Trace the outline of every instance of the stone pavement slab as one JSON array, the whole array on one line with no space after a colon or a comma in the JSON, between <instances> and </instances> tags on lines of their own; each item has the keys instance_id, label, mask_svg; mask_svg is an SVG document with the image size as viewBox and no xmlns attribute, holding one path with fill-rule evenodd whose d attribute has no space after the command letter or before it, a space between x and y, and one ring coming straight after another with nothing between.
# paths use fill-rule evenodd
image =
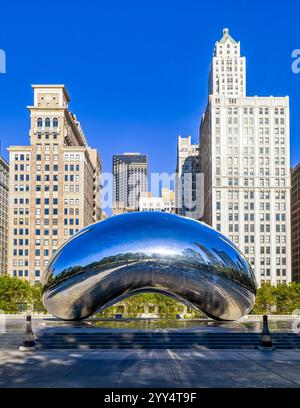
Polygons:
<instances>
[{"instance_id":1,"label":"stone pavement slab","mask_svg":"<svg viewBox=\"0 0 300 408\"><path fill-rule=\"evenodd\" d=\"M263 352L255 350L239 351L209 350L135 350L51 351L44 351L24 352L8 350L0 352L0 387L54 387L58 388L65 387L75 388L86 387L90 388L121 387L173 387L232 388L249 387L268 388L273 387L300 388L300 351L295 350L268 352Z\"/></svg>"}]
</instances>

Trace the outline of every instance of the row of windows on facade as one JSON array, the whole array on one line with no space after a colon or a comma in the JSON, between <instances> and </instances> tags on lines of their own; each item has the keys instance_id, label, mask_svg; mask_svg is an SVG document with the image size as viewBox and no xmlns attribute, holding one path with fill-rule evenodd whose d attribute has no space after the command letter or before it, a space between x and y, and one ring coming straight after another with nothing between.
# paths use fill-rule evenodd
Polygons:
<instances>
[{"instance_id":1,"label":"row of windows on facade","mask_svg":"<svg viewBox=\"0 0 300 408\"><path fill-rule=\"evenodd\" d=\"M265 221L268 222L272 220L271 214L269 213L260 213L256 218L254 213L245 213L244 216L244 221L253 220L258 219L263 222ZM238 213L229 213L228 216L228 221L238 221L242 218L240 214ZM286 220L286 214L284 213L280 214L278 213L276 214L275 215L275 220L278 222L285 222ZM217 212L216 218L217 220L221 220L221 214ZM217 210L221 210L220 206Z\"/></svg>"},{"instance_id":2,"label":"row of windows on facade","mask_svg":"<svg viewBox=\"0 0 300 408\"><path fill-rule=\"evenodd\" d=\"M15 154L12 156L12 160L19 161L30 161L30 154Z\"/></svg>"},{"instance_id":3,"label":"row of windows on facade","mask_svg":"<svg viewBox=\"0 0 300 408\"><path fill-rule=\"evenodd\" d=\"M29 205L30 202L29 198L14 198L14 204L17 205ZM75 200L74 198L64 198L64 204L67 205L79 205L80 201L77 197ZM58 205L58 198L54 197L53 199L52 197L51 203L49 198L45 198L45 200L44 204L47 205L51 204L54 205Z\"/></svg>"},{"instance_id":4,"label":"row of windows on facade","mask_svg":"<svg viewBox=\"0 0 300 408\"><path fill-rule=\"evenodd\" d=\"M64 191L67 192L74 192L79 193L80 191L80 185L75 184L77 185L70 184L72 185L64 185ZM28 185L15 185L14 187L14 191L17 192L29 192L30 190L30 186ZM53 192L57 192L58 190L58 186L59 185L55 184L50 187L49 185L43 185L43 188L45 192L49 192L52 188ZM42 185L36 184L34 189L38 192L42 192Z\"/></svg>"},{"instance_id":5,"label":"row of windows on facade","mask_svg":"<svg viewBox=\"0 0 300 408\"><path fill-rule=\"evenodd\" d=\"M79 154L74 154L70 153L72 154L64 154L64 161L77 161L77 162L81 160L82 156Z\"/></svg>"},{"instance_id":6,"label":"row of windows on facade","mask_svg":"<svg viewBox=\"0 0 300 408\"><path fill-rule=\"evenodd\" d=\"M259 241L260 244L271 244L271 235L260 235L260 239L252 242L252 238L249 239L249 243L248 241L247 244L254 244ZM276 235L276 244L282 245L277 247L278 248L284 247L285 249L285 246L280 244L286 244L286 235ZM253 246L249 247L244 247L250 249L250 253L254 253L255 251L255 247ZM254 228L253 231L250 231L254 233ZM280 248L279 251L278 253L280 253ZM266 248L264 247L262 246L262 248Z\"/></svg>"},{"instance_id":7,"label":"row of windows on facade","mask_svg":"<svg viewBox=\"0 0 300 408\"><path fill-rule=\"evenodd\" d=\"M227 64L232 65L233 63L236 64L239 62L242 66L244 62L244 59L242 58L228 59L224 59L218 60L217 58L215 59L217 66L219 63L219 61L222 65ZM232 46L229 44L227 44L227 51L231 49L237 52L238 50L238 46L236 45L235 44L232 49ZM222 51L224 50L225 52L225 45L219 45L219 50Z\"/></svg>"},{"instance_id":8,"label":"row of windows on facade","mask_svg":"<svg viewBox=\"0 0 300 408\"><path fill-rule=\"evenodd\" d=\"M77 218L65 218L64 221L64 225L79 225L79 219ZM50 225L50 220L47 218L42 220L38 217L35 221L35 225L39 226L39 225L43 224L44 225ZM27 219L16 219L15 217L14 221L14 225L25 225L29 225L29 220ZM56 218L51 221L52 226L53 225L58 225L58 219ZM57 215L57 209L53 209L53 215ZM49 211L45 210L45 214L43 215L49 215ZM65 215L69 215L67 211L65 211ZM78 210L78 214L79 216L79 212ZM39 215L41 214L37 214L35 215Z\"/></svg>"},{"instance_id":9,"label":"row of windows on facade","mask_svg":"<svg viewBox=\"0 0 300 408\"><path fill-rule=\"evenodd\" d=\"M13 245L16 246L28 246L29 244L29 239L25 238L27 239L14 239L13 241ZM45 239L44 241L43 239L43 245L45 246L49 246L50 242L49 239ZM52 241L52 245L55 247L58 246L58 241L57 239L53 239ZM37 246L41 246L41 241L40 239L36 239L35 241L35 245Z\"/></svg>"},{"instance_id":10,"label":"row of windows on facade","mask_svg":"<svg viewBox=\"0 0 300 408\"><path fill-rule=\"evenodd\" d=\"M268 269L261 268L260 271L260 275L263 276L271 276L271 270L267 268ZM276 276L286 276L286 269L276 269Z\"/></svg>"},{"instance_id":11,"label":"row of windows on facade","mask_svg":"<svg viewBox=\"0 0 300 408\"><path fill-rule=\"evenodd\" d=\"M50 230L46 228L47 229L36 229L35 231L35 235L38 236L42 235L43 234L46 236L52 235L50 233L51 231L53 236L57 236L58 234L58 230L56 229L52 229ZM25 229L21 228L17 229L15 228L13 231L13 235L18 236L18 235L23 236L28 236L29 234L29 229ZM64 235L73 235L73 234L78 232L80 230L76 229L68 229L70 230L65 229L64 231Z\"/></svg>"},{"instance_id":12,"label":"row of windows on facade","mask_svg":"<svg viewBox=\"0 0 300 408\"><path fill-rule=\"evenodd\" d=\"M13 270L13 276L15 277L19 276L17 277L27 277L28 279L29 275L29 271L27 270ZM40 277L40 272L41 271L37 270L35 272L35 277L38 278Z\"/></svg>"},{"instance_id":13,"label":"row of windows on facade","mask_svg":"<svg viewBox=\"0 0 300 408\"><path fill-rule=\"evenodd\" d=\"M231 211L239 211L239 209L243 207L243 205L238 202L229 202L228 205L228 210ZM246 211L254 211L255 209L255 205L254 201L246 201L242 204L244 204L244 209ZM262 211L270 211L271 209L271 203L269 202L259 202L259 210ZM275 202L275 210L280 210L285 211L286 209L286 203L284 202ZM220 203L218 203L218 207L220 207ZM224 210L224 206L222 206L223 208Z\"/></svg>"},{"instance_id":14,"label":"row of windows on facade","mask_svg":"<svg viewBox=\"0 0 300 408\"><path fill-rule=\"evenodd\" d=\"M271 181L267 178L263 179L259 179L258 183L255 183L255 179L250 179L244 178L235 177L237 178L233 178L223 179L223 183L222 183L220 178L216 178L216 186L219 187L224 186L233 187L256 187L254 186L261 187L267 187L267 188L271 186ZM285 178L281 178L283 179L275 179L274 182L274 186L277 187L284 187L286 186L286 182Z\"/></svg>"},{"instance_id":15,"label":"row of windows on facade","mask_svg":"<svg viewBox=\"0 0 300 408\"><path fill-rule=\"evenodd\" d=\"M231 79L233 82L233 78L232 77L233 75L231 75L231 77L227 74L235 72L234 73L234 77L236 77L238 73L238 70L240 73L240 78L242 78L244 77L243 72L244 74L244 70L241 66L239 70L238 68L238 66L232 67L232 65L228 64L229 65L225 68L224 66L220 67L217 67L216 65L216 78L217 80L220 79L220 75L223 80L224 83L226 78L228 82ZM237 81L239 79L236 79L236 83Z\"/></svg>"},{"instance_id":16,"label":"row of windows on facade","mask_svg":"<svg viewBox=\"0 0 300 408\"><path fill-rule=\"evenodd\" d=\"M224 92L226 88L229 96L230 95L234 95L234 93L232 92L228 92L229 91L233 91L233 90L237 91L239 90L238 87L228 86L227 88L224 86L223 85L222 89ZM241 86L241 92L245 91L244 90L243 86L242 88Z\"/></svg>"},{"instance_id":17,"label":"row of windows on facade","mask_svg":"<svg viewBox=\"0 0 300 408\"><path fill-rule=\"evenodd\" d=\"M255 195L255 191L251 190L253 191L230 191L227 193L229 199L236 199L238 200L239 198L244 196L244 199L250 200L254 200L255 196ZM271 196L271 192L269 191L260 191L256 193L260 195L259 196L260 200L270 200ZM286 193L283 191L276 191L272 196L272 198L274 198L277 200L285 200L286 198ZM217 189L216 193L216 197L217 199L221 199L221 191Z\"/></svg>"},{"instance_id":18,"label":"row of windows on facade","mask_svg":"<svg viewBox=\"0 0 300 408\"><path fill-rule=\"evenodd\" d=\"M230 49L226 49L228 50L224 50L224 53L223 50L219 50L218 55L222 56L225 55L230 56L232 52ZM238 51L236 50L234 50L234 54L237 58L238 54Z\"/></svg>"},{"instance_id":19,"label":"row of windows on facade","mask_svg":"<svg viewBox=\"0 0 300 408\"><path fill-rule=\"evenodd\" d=\"M275 232L278 233L286 233L286 224L277 224L275 227ZM265 224L267 225L260 224L260 233L269 233L271 232L271 228L270 224ZM245 221L248 222L254 222L254 214L250 214L250 216L245 216ZM221 224L217 224L215 228L219 231L221 231ZM239 238L239 236L236 237Z\"/></svg>"},{"instance_id":20,"label":"row of windows on facade","mask_svg":"<svg viewBox=\"0 0 300 408\"><path fill-rule=\"evenodd\" d=\"M270 244L271 242L271 235L266 235L266 231L260 231L259 239L255 240L261 244ZM285 234L275 235L275 240L276 244L286 244L287 240L287 238ZM255 233L255 224L247 224L245 225L244 226L244 233L248 234L249 233ZM239 231L239 225L237 224L229 224L228 228L230 232L234 232L238 233ZM270 230L267 232L270 233Z\"/></svg>"},{"instance_id":21,"label":"row of windows on facade","mask_svg":"<svg viewBox=\"0 0 300 408\"><path fill-rule=\"evenodd\" d=\"M258 130L260 135L265 135L264 137L260 136L259 138L256 138L254 127L243 127L241 135L238 127L230 127L226 129L228 135L226 140L222 135L222 141L226 141L231 143L240 144L239 139L240 141L240 135L242 136L241 141L245 144L249 144L249 138L252 137L256 142L256 140L262 143L266 144L266 143L275 145L281 143L285 143L286 139L284 134L286 133L285 128L274 128L274 135L276 136L271 139L268 137L271 133L269 127L264 127L266 128L260 127ZM221 128L217 126L215 129L216 139L219 145L219 141L221 134ZM277 135L281 135L280 139ZM236 136L233 139L232 135ZM272 141L272 143L269 142Z\"/></svg>"},{"instance_id":22,"label":"row of windows on facade","mask_svg":"<svg viewBox=\"0 0 300 408\"><path fill-rule=\"evenodd\" d=\"M80 169L80 165L65 165L65 171L79 171ZM25 166L23 165L18 165L16 164L14 168L15 168L15 171L25 171ZM47 172L51 170L50 165L46 164L44 168ZM53 171L56 172L58 171L58 165L53 165ZM37 171L41 171L42 167L41 165L37 165L36 168ZM26 172L29 172L30 170L30 166L28 165L26 165ZM22 178L19 179L22 180Z\"/></svg>"},{"instance_id":23,"label":"row of windows on facade","mask_svg":"<svg viewBox=\"0 0 300 408\"><path fill-rule=\"evenodd\" d=\"M260 115L268 115L271 113L270 112L274 111L275 115L285 115L285 109L283 108L275 108L274 110L266 107L266 108L261 107L253 108L239 107L241 108L235 107L237 108L227 107L221 108L217 107L215 110L216 115L218 115L222 113L226 110L227 114L230 115L237 115L241 111L246 115L254 115L254 113L256 113Z\"/></svg>"},{"instance_id":24,"label":"row of windows on facade","mask_svg":"<svg viewBox=\"0 0 300 408\"><path fill-rule=\"evenodd\" d=\"M238 147L229 147L228 146L227 151L228 156L232 156L234 153L234 159L238 159L240 158L239 153L240 148ZM260 161L260 159L265 157L265 155L270 155L270 150L269 146L264 148L260 147L259 150L259 155L255 155L257 156ZM243 150L243 155L246 156L253 156L254 158L254 152L255 148L253 147L244 147ZM285 147L275 147L274 151L274 155L276 156L281 155L285 155ZM219 146L216 146L215 151L215 155L221 155L221 146L220 148L221 143L219 143ZM205 159L205 155L202 155L201 158L202 160Z\"/></svg>"},{"instance_id":25,"label":"row of windows on facade","mask_svg":"<svg viewBox=\"0 0 300 408\"><path fill-rule=\"evenodd\" d=\"M38 161L42 161L42 159L47 162L51 161L50 160L50 158L54 161L58 161L58 156L59 155L55 154L51 156L49 155L51 154L45 154L43 157L41 154L37 154L36 159L37 163Z\"/></svg>"},{"instance_id":26,"label":"row of windows on facade","mask_svg":"<svg viewBox=\"0 0 300 408\"><path fill-rule=\"evenodd\" d=\"M259 172L255 173L255 169L250 167L244 167L242 174L240 174L240 171L238 167L232 168L234 167L228 167L226 172L225 170L225 175L232 176L250 176L259 177L263 176L274 177L282 176L280 177L286 176L286 168L284 167L278 168L274 168L274 172L271 172L269 167L259 168ZM216 175L219 176L222 174L221 167L216 167Z\"/></svg>"},{"instance_id":27,"label":"row of windows on facade","mask_svg":"<svg viewBox=\"0 0 300 408\"><path fill-rule=\"evenodd\" d=\"M284 131L280 137L275 137L271 140L269 136L264 136L254 137L253 134L244 134L241 141L237 132L236 136L232 136L228 135L226 139L220 135L219 131L217 131L215 139L216 141L216 145L220 145L222 140L222 145L226 148L225 142L227 142L227 145L234 145L239 146L241 150L247 146L257 146L257 148L266 145L270 147L272 144L275 148L279 145L285 145L286 141L285 135L283 137Z\"/></svg>"},{"instance_id":28,"label":"row of windows on facade","mask_svg":"<svg viewBox=\"0 0 300 408\"><path fill-rule=\"evenodd\" d=\"M44 167L45 172L46 171L50 171L51 169L55 172L58 172L58 166L59 165L55 164L52 166L51 166L48 164L47 163ZM17 165L16 163L15 167L15 171L24 171L25 169L24 165ZM41 165L36 165L36 169L37 171L41 171L42 167ZM26 165L26 171L29 172L30 170L30 165Z\"/></svg>"},{"instance_id":29,"label":"row of windows on facade","mask_svg":"<svg viewBox=\"0 0 300 408\"><path fill-rule=\"evenodd\" d=\"M29 251L28 249L22 250L24 249L14 249L13 252L13 256L27 256L29 255ZM49 250L50 249L44 249L42 252L40 249L36 249L34 252L35 256L41 256L42 253L44 257L49 257L51 254ZM18 265L21 266L23 265Z\"/></svg>"},{"instance_id":30,"label":"row of windows on facade","mask_svg":"<svg viewBox=\"0 0 300 408\"><path fill-rule=\"evenodd\" d=\"M38 118L37 119L37 127L39 128L43 127L50 128L51 126L51 122L53 128L57 128L59 124L58 118L54 117L52 120L48 117L47 117L43 120L44 119L40 117Z\"/></svg>"},{"instance_id":31,"label":"row of windows on facade","mask_svg":"<svg viewBox=\"0 0 300 408\"><path fill-rule=\"evenodd\" d=\"M273 162L275 166L284 166L286 165L286 161L285 157L281 157L277 156L271 160ZM248 157L243 157L242 162L244 166L254 166L255 164L255 158L252 156ZM229 166L235 164L233 165L238 165L240 161L240 157L236 157L228 156L227 158L227 162ZM270 158L268 157L259 157L258 160L259 165L269 166L270 164ZM221 157L217 156L215 160L216 161L216 165L221 165Z\"/></svg>"},{"instance_id":32,"label":"row of windows on facade","mask_svg":"<svg viewBox=\"0 0 300 408\"><path fill-rule=\"evenodd\" d=\"M50 140L50 138L51 134L47 132L44 133L45 140ZM53 140L57 140L58 134L54 132L55 133L52 133ZM37 133L37 138L38 140L42 140L42 133Z\"/></svg>"},{"instance_id":33,"label":"row of windows on facade","mask_svg":"<svg viewBox=\"0 0 300 408\"><path fill-rule=\"evenodd\" d=\"M30 166L28 163L27 165L21 164L15 164L14 169L16 171L25 171L26 168L26 172L29 172L30 170Z\"/></svg>"},{"instance_id":34,"label":"row of windows on facade","mask_svg":"<svg viewBox=\"0 0 300 408\"><path fill-rule=\"evenodd\" d=\"M286 266L286 258L282 257L276 257L275 260L275 264L278 266L283 265L281 266ZM262 266L267 265L271 265L271 258L269 257L265 258L260 258L260 265Z\"/></svg>"}]
</instances>

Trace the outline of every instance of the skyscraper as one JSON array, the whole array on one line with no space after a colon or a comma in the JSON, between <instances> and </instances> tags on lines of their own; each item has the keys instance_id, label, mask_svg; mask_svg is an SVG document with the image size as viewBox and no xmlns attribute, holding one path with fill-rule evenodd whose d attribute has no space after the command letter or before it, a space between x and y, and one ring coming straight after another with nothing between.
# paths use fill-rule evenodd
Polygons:
<instances>
[{"instance_id":1,"label":"skyscraper","mask_svg":"<svg viewBox=\"0 0 300 408\"><path fill-rule=\"evenodd\" d=\"M123 154L113 156L113 214L116 214L129 211L139 211L139 203L140 193L148 191L148 161L147 156L139 153L125 153Z\"/></svg>"},{"instance_id":2,"label":"skyscraper","mask_svg":"<svg viewBox=\"0 0 300 408\"><path fill-rule=\"evenodd\" d=\"M205 199L203 220L229 237L245 254L253 268L258 282L287 283L291 281L290 201L290 152L289 97L246 97L246 59L240 55L240 43L235 41L230 35L228 29L224 29L222 39L216 43L210 72L208 104L200 125L200 169L204 176Z\"/></svg>"},{"instance_id":3,"label":"skyscraper","mask_svg":"<svg viewBox=\"0 0 300 408\"><path fill-rule=\"evenodd\" d=\"M300 282L300 163L292 170L291 187L291 223L292 245L292 277L293 281Z\"/></svg>"},{"instance_id":4,"label":"skyscraper","mask_svg":"<svg viewBox=\"0 0 300 408\"><path fill-rule=\"evenodd\" d=\"M199 186L197 186L197 176L200 167L199 162L199 144L192 144L190 135L186 138L179 136L178 135L177 154L176 181L175 194L176 192L176 209L177 213L184 216L188 216L192 218L197 218L196 204L197 194L199 194Z\"/></svg>"},{"instance_id":5,"label":"skyscraper","mask_svg":"<svg viewBox=\"0 0 300 408\"><path fill-rule=\"evenodd\" d=\"M6 274L7 270L7 254L8 232L8 194L9 172L9 167L7 162L0 155L0 275Z\"/></svg>"},{"instance_id":6,"label":"skyscraper","mask_svg":"<svg viewBox=\"0 0 300 408\"><path fill-rule=\"evenodd\" d=\"M8 259L8 273L23 278L32 282L39 281L41 272L55 251L74 234L83 227L99 219L101 215L101 203L99 199L99 179L101 172L101 162L97 151L89 147L81 126L75 115L69 111L68 106L70 99L66 89L63 85L33 85L34 93L34 104L28 107L30 114L30 146L12 146L8 149L10 157L9 210L9 236Z\"/></svg>"}]
</instances>

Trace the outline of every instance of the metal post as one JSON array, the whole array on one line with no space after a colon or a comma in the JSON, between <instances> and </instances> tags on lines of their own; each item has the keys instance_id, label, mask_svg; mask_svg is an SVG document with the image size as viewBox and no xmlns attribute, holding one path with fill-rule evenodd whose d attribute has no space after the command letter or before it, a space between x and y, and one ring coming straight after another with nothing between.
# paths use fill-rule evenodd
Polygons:
<instances>
[{"instance_id":1,"label":"metal post","mask_svg":"<svg viewBox=\"0 0 300 408\"><path fill-rule=\"evenodd\" d=\"M25 351L28 350L32 350L35 346L36 345L34 333L33 334L32 326L31 315L27 315L26 318L26 325L25 334L23 338L23 341L19 348L19 350Z\"/></svg>"},{"instance_id":2,"label":"metal post","mask_svg":"<svg viewBox=\"0 0 300 408\"><path fill-rule=\"evenodd\" d=\"M275 350L275 347L274 347L271 335L268 325L268 315L264 315L263 318L263 327L261 335L261 340L260 345L258 348L261 350L270 351Z\"/></svg>"}]
</instances>

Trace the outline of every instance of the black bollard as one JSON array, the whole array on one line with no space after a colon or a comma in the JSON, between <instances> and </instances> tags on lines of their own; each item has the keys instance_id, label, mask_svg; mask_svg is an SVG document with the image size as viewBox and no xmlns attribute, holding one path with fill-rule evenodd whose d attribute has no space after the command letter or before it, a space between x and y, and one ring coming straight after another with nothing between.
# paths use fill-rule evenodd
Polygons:
<instances>
[{"instance_id":1,"label":"black bollard","mask_svg":"<svg viewBox=\"0 0 300 408\"><path fill-rule=\"evenodd\" d=\"M35 341L35 337L32 328L31 315L27 315L26 318L26 325L25 334L23 338L23 341L19 349L23 351L30 350L32 350L35 346L36 342Z\"/></svg>"},{"instance_id":2,"label":"black bollard","mask_svg":"<svg viewBox=\"0 0 300 408\"><path fill-rule=\"evenodd\" d=\"M275 350L275 347L273 346L273 342L272 340L270 331L268 325L268 315L264 315L263 318L263 329L262 329L260 346L258 348L261 350L267 350L265 351L271 350L269 351Z\"/></svg>"}]
</instances>

